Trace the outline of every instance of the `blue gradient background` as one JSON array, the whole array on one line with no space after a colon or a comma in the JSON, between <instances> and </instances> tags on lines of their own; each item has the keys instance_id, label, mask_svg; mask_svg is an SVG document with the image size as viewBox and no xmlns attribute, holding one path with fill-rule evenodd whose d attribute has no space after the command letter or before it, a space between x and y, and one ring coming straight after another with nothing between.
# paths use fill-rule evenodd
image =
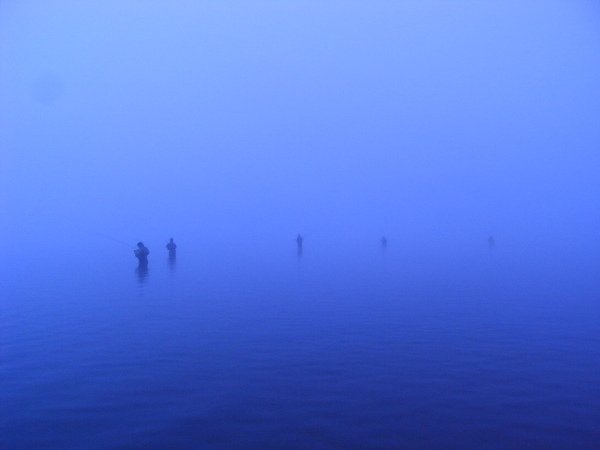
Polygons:
<instances>
[{"instance_id":1,"label":"blue gradient background","mask_svg":"<svg viewBox=\"0 0 600 450\"><path fill-rule=\"evenodd\" d=\"M239 1L201 2L197 1L0 1L0 378L0 443L3 448L64 447L455 448L592 447L598 442L600 317L598 284L600 164L600 8L594 1ZM136 276L132 248L139 239L151 249L148 276ZM171 235L180 246L177 266L168 266L164 246ZM299 232L305 236L305 254L297 258L294 239ZM377 247L383 234L390 240L385 253ZM496 236L496 249L487 249L487 236Z\"/></svg>"}]
</instances>

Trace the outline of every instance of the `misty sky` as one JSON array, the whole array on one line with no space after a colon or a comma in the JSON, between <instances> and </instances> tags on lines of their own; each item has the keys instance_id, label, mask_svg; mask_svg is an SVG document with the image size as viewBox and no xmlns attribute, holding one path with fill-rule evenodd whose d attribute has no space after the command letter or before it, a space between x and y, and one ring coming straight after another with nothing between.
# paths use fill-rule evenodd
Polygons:
<instances>
[{"instance_id":1,"label":"misty sky","mask_svg":"<svg viewBox=\"0 0 600 450\"><path fill-rule=\"evenodd\" d=\"M311 236L389 236L392 240L437 237L484 240L492 233L500 240L525 236L598 245L600 177L600 5L593 1L423 1L105 1L97 2L4 0L0 1L0 199L3 236L40 236L42 230L76 239L88 239L88 232L102 231L126 240L188 236L270 236L291 240L299 231Z\"/></svg>"}]
</instances>

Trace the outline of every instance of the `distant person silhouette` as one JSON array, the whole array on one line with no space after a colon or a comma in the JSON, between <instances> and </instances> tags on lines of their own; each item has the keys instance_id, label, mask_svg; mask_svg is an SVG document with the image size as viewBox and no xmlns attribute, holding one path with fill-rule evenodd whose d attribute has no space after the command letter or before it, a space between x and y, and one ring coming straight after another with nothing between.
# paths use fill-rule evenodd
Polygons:
<instances>
[{"instance_id":1,"label":"distant person silhouette","mask_svg":"<svg viewBox=\"0 0 600 450\"><path fill-rule=\"evenodd\" d=\"M495 240L493 236L489 236L488 239L488 246L491 250L492 249L495 247Z\"/></svg>"},{"instance_id":2,"label":"distant person silhouette","mask_svg":"<svg viewBox=\"0 0 600 450\"><path fill-rule=\"evenodd\" d=\"M387 246L388 242L386 237L384 235L381 239L381 248L383 249L387 248Z\"/></svg>"},{"instance_id":3,"label":"distant person silhouette","mask_svg":"<svg viewBox=\"0 0 600 450\"><path fill-rule=\"evenodd\" d=\"M143 242L139 241L141 242L136 243L138 248L134 250L134 254L137 258L139 263L139 267L147 267L148 263L148 257L149 253L150 253L148 248L144 246Z\"/></svg>"},{"instance_id":4,"label":"distant person silhouette","mask_svg":"<svg viewBox=\"0 0 600 450\"><path fill-rule=\"evenodd\" d=\"M177 245L174 243L173 238L170 238L170 240L166 246L167 249L169 253L169 257L173 259L176 255L176 249Z\"/></svg>"},{"instance_id":5,"label":"distant person silhouette","mask_svg":"<svg viewBox=\"0 0 600 450\"><path fill-rule=\"evenodd\" d=\"M297 256L300 257L302 256L303 250L303 237L299 234L298 234L296 239L297 247Z\"/></svg>"}]
</instances>

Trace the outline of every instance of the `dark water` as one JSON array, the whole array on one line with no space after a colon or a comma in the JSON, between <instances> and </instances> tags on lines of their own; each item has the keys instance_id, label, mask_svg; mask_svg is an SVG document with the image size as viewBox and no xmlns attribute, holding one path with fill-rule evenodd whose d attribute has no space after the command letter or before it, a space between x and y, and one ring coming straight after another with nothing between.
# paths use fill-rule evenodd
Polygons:
<instances>
[{"instance_id":1,"label":"dark water","mask_svg":"<svg viewBox=\"0 0 600 450\"><path fill-rule=\"evenodd\" d=\"M377 249L359 254L307 248L300 258L293 248L224 251L191 255L181 244L177 262L171 265L159 249L152 251L148 273L136 273L132 256L123 257L121 249L95 253L93 261L35 261L28 265L4 263L1 286L0 448L400 448L600 448L600 291L594 267L583 258L535 255L526 259L497 248L491 253L484 247L460 258L407 255L390 246L384 254Z\"/></svg>"}]
</instances>

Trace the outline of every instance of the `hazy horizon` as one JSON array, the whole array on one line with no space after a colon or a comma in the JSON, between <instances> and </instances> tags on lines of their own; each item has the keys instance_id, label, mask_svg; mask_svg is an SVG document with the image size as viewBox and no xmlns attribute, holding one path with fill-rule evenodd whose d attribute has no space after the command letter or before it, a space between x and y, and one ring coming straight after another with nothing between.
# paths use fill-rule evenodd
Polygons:
<instances>
[{"instance_id":1,"label":"hazy horizon","mask_svg":"<svg viewBox=\"0 0 600 450\"><path fill-rule=\"evenodd\" d=\"M600 8L592 2L384 2L186 2L104 2L95 5L64 1L34 2L25 1L0 4L0 121L2 226L6 253L18 252L28 242L41 247L62 239L105 245L98 232L126 242L161 242L171 236L189 242L292 241L298 231L309 236L308 242L376 242L383 234L398 245L456 242L460 245L484 245L488 235L517 248L546 245L597 252L599 217L597 196L600 191L597 117L600 112Z\"/></svg>"}]
</instances>

